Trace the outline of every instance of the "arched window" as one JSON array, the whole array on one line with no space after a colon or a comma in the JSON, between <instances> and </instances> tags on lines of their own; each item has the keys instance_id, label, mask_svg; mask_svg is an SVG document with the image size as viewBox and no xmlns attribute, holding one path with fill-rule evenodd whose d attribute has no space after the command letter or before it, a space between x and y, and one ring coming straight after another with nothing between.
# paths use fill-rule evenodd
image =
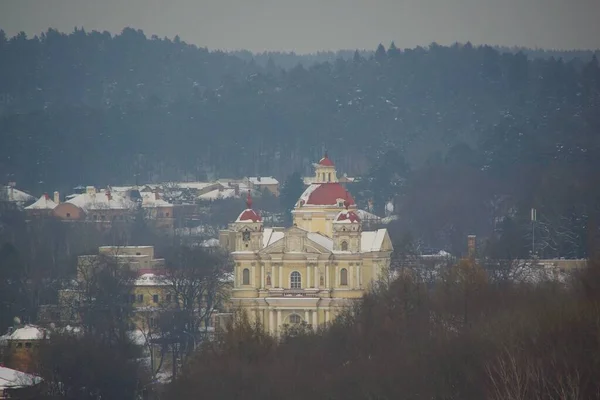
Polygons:
<instances>
[{"instance_id":1,"label":"arched window","mask_svg":"<svg viewBox=\"0 0 600 400\"><path fill-rule=\"evenodd\" d=\"M301 287L301 276L299 272L295 271L291 273L290 278L290 288L293 289L300 289Z\"/></svg>"},{"instance_id":2,"label":"arched window","mask_svg":"<svg viewBox=\"0 0 600 400\"><path fill-rule=\"evenodd\" d=\"M348 249L348 243L346 241L342 241L341 246L341 250L343 251L347 251Z\"/></svg>"},{"instance_id":3,"label":"arched window","mask_svg":"<svg viewBox=\"0 0 600 400\"><path fill-rule=\"evenodd\" d=\"M347 269L343 268L342 268L340 272L340 285L345 286L349 285L348 284L348 273Z\"/></svg>"},{"instance_id":4,"label":"arched window","mask_svg":"<svg viewBox=\"0 0 600 400\"><path fill-rule=\"evenodd\" d=\"M242 284L245 285L249 285L250 283L250 273L249 269L245 268L243 271L242 278Z\"/></svg>"},{"instance_id":5,"label":"arched window","mask_svg":"<svg viewBox=\"0 0 600 400\"><path fill-rule=\"evenodd\" d=\"M289 317L289 323L292 324L299 324L302 322L302 318L297 314L291 314Z\"/></svg>"}]
</instances>

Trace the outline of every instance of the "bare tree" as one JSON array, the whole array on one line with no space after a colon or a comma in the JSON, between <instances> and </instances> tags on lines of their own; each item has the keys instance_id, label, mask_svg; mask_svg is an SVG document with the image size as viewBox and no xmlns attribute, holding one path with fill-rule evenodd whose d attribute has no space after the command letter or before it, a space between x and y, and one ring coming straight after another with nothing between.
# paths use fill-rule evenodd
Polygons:
<instances>
[{"instance_id":1,"label":"bare tree","mask_svg":"<svg viewBox=\"0 0 600 400\"><path fill-rule=\"evenodd\" d=\"M106 255L100 255L81 258L78 264L78 277L75 292L77 293L76 301L70 305L76 307L85 333L109 343L128 342L127 332L132 318L133 306L130 300L130 293L135 274L126 263L121 263L114 257Z\"/></svg>"},{"instance_id":2,"label":"bare tree","mask_svg":"<svg viewBox=\"0 0 600 400\"><path fill-rule=\"evenodd\" d=\"M207 338L212 316L218 308L220 308L226 299L229 283L227 279L231 266L228 258L225 254L215 251L209 251L201 247L177 244L167 251L165 258L167 269L163 280L166 288L173 297L173 304L167 312L163 313L161 320L170 319L170 335L178 337L181 343L180 350L183 358L189 355L199 343Z\"/></svg>"}]
</instances>

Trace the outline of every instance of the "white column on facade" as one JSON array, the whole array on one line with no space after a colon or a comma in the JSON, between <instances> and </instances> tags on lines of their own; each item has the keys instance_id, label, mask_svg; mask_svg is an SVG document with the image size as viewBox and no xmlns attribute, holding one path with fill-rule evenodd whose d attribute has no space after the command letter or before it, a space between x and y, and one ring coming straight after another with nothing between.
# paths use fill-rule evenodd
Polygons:
<instances>
[{"instance_id":1,"label":"white column on facade","mask_svg":"<svg viewBox=\"0 0 600 400\"><path fill-rule=\"evenodd\" d=\"M281 310L277 310L277 324L276 329L279 333L279 330L282 324L282 314Z\"/></svg>"},{"instance_id":2,"label":"white column on facade","mask_svg":"<svg viewBox=\"0 0 600 400\"><path fill-rule=\"evenodd\" d=\"M251 286L256 287L255 282L256 271L255 270L255 266L251 266L251 277L250 282Z\"/></svg>"},{"instance_id":3,"label":"white column on facade","mask_svg":"<svg viewBox=\"0 0 600 400\"><path fill-rule=\"evenodd\" d=\"M309 264L307 264L306 271L306 288L310 288L310 283L311 272L310 274L311 268Z\"/></svg>"},{"instance_id":4,"label":"white column on facade","mask_svg":"<svg viewBox=\"0 0 600 400\"><path fill-rule=\"evenodd\" d=\"M279 287L282 288L283 288L283 267L281 264L278 269L278 273Z\"/></svg>"},{"instance_id":5,"label":"white column on facade","mask_svg":"<svg viewBox=\"0 0 600 400\"><path fill-rule=\"evenodd\" d=\"M261 272L260 281L261 281L259 286L262 290L265 286L265 268L264 264L261 264Z\"/></svg>"},{"instance_id":6,"label":"white column on facade","mask_svg":"<svg viewBox=\"0 0 600 400\"><path fill-rule=\"evenodd\" d=\"M329 265L326 265L325 270L325 275L326 273L325 280L325 284L327 288L330 288L330 278L329 269Z\"/></svg>"},{"instance_id":7,"label":"white column on facade","mask_svg":"<svg viewBox=\"0 0 600 400\"><path fill-rule=\"evenodd\" d=\"M325 313L325 322L328 323L329 323L330 315L330 314L329 310L326 310Z\"/></svg>"},{"instance_id":8,"label":"white column on facade","mask_svg":"<svg viewBox=\"0 0 600 400\"><path fill-rule=\"evenodd\" d=\"M340 283L339 280L339 266L336 266L335 269L335 278L334 283L335 281L335 287L338 287Z\"/></svg>"},{"instance_id":9,"label":"white column on facade","mask_svg":"<svg viewBox=\"0 0 600 400\"><path fill-rule=\"evenodd\" d=\"M307 324L310 323L309 314L309 310L305 309L304 314L304 320Z\"/></svg>"},{"instance_id":10,"label":"white column on facade","mask_svg":"<svg viewBox=\"0 0 600 400\"><path fill-rule=\"evenodd\" d=\"M360 265L357 264L356 267L356 287L359 288L361 287L361 270Z\"/></svg>"},{"instance_id":11,"label":"white column on facade","mask_svg":"<svg viewBox=\"0 0 600 400\"><path fill-rule=\"evenodd\" d=\"M273 309L269 309L269 331L272 335L275 331L275 326L274 316L275 312Z\"/></svg>"},{"instance_id":12,"label":"white column on facade","mask_svg":"<svg viewBox=\"0 0 600 400\"><path fill-rule=\"evenodd\" d=\"M317 329L318 323L318 312L316 309L312 311L312 325L314 329Z\"/></svg>"},{"instance_id":13,"label":"white column on facade","mask_svg":"<svg viewBox=\"0 0 600 400\"><path fill-rule=\"evenodd\" d=\"M354 266L349 264L347 268L348 288L354 288L354 274L353 276Z\"/></svg>"}]
</instances>

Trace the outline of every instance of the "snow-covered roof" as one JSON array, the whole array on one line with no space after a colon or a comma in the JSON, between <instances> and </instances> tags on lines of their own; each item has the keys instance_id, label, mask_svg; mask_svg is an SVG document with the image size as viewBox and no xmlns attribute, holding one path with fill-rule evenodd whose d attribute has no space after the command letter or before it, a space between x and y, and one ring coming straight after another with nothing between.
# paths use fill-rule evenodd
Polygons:
<instances>
[{"instance_id":1,"label":"snow-covered roof","mask_svg":"<svg viewBox=\"0 0 600 400\"><path fill-rule=\"evenodd\" d=\"M359 209L355 211L357 215L362 219L360 220L378 220L381 218L376 215L367 211L360 209Z\"/></svg>"},{"instance_id":2,"label":"snow-covered roof","mask_svg":"<svg viewBox=\"0 0 600 400\"><path fill-rule=\"evenodd\" d=\"M220 244L219 239L213 238L211 238L206 240L201 243L201 247L218 247Z\"/></svg>"},{"instance_id":3,"label":"snow-covered roof","mask_svg":"<svg viewBox=\"0 0 600 400\"><path fill-rule=\"evenodd\" d=\"M173 205L163 199L155 193L149 192L141 192L142 202L142 207L146 208L163 207L172 207Z\"/></svg>"},{"instance_id":4,"label":"snow-covered roof","mask_svg":"<svg viewBox=\"0 0 600 400\"><path fill-rule=\"evenodd\" d=\"M376 231L369 231L361 233L361 252L371 252L380 251L383 245L384 240L386 235L386 229L379 229Z\"/></svg>"},{"instance_id":5,"label":"snow-covered roof","mask_svg":"<svg viewBox=\"0 0 600 400\"><path fill-rule=\"evenodd\" d=\"M67 203L73 204L81 208L86 211L91 210L122 209L131 209L135 207L135 203L129 199L118 193L101 191L97 193L86 193L78 195L67 201Z\"/></svg>"},{"instance_id":6,"label":"snow-covered roof","mask_svg":"<svg viewBox=\"0 0 600 400\"><path fill-rule=\"evenodd\" d=\"M182 189L189 189L200 190L206 187L214 184L216 182L176 182L174 183L166 183L162 185L165 186L169 186L169 185L181 188Z\"/></svg>"},{"instance_id":7,"label":"snow-covered roof","mask_svg":"<svg viewBox=\"0 0 600 400\"><path fill-rule=\"evenodd\" d=\"M50 210L54 209L57 205L47 194L44 194L35 202L27 207L25 207L25 210Z\"/></svg>"},{"instance_id":8,"label":"snow-covered roof","mask_svg":"<svg viewBox=\"0 0 600 400\"><path fill-rule=\"evenodd\" d=\"M263 247L266 247L274 243L279 240L284 238L285 234L284 232L280 231L274 231L274 229L270 228L264 228L263 233Z\"/></svg>"},{"instance_id":9,"label":"snow-covered roof","mask_svg":"<svg viewBox=\"0 0 600 400\"><path fill-rule=\"evenodd\" d=\"M145 273L140 276L135 280L134 285L137 286L162 286L166 285L165 278L164 276L152 273Z\"/></svg>"},{"instance_id":10,"label":"snow-covered roof","mask_svg":"<svg viewBox=\"0 0 600 400\"><path fill-rule=\"evenodd\" d=\"M236 197L236 189L230 188L226 188L228 189L216 189L200 195L199 194L198 199L205 200L216 200L220 199Z\"/></svg>"},{"instance_id":11,"label":"snow-covered roof","mask_svg":"<svg viewBox=\"0 0 600 400\"><path fill-rule=\"evenodd\" d=\"M9 336L8 340L39 340L44 339L45 333L48 338L47 332L43 329L39 327L32 325L26 325L17 329Z\"/></svg>"},{"instance_id":12,"label":"snow-covered roof","mask_svg":"<svg viewBox=\"0 0 600 400\"><path fill-rule=\"evenodd\" d=\"M249 177L248 180L254 185L275 185L279 184L279 181L273 177Z\"/></svg>"},{"instance_id":13,"label":"snow-covered roof","mask_svg":"<svg viewBox=\"0 0 600 400\"><path fill-rule=\"evenodd\" d=\"M137 186L110 186L111 191L114 192L126 192L130 190L137 189Z\"/></svg>"},{"instance_id":14,"label":"snow-covered roof","mask_svg":"<svg viewBox=\"0 0 600 400\"><path fill-rule=\"evenodd\" d=\"M32 386L41 382L42 380L41 378L31 374L29 374L19 371L1 366L0 367L0 395L4 389L13 389L25 387Z\"/></svg>"},{"instance_id":15,"label":"snow-covered roof","mask_svg":"<svg viewBox=\"0 0 600 400\"><path fill-rule=\"evenodd\" d=\"M333 249L333 240L330 238L319 233L313 232L308 232L307 235L308 239L309 239L320 245L330 251L334 250Z\"/></svg>"},{"instance_id":16,"label":"snow-covered roof","mask_svg":"<svg viewBox=\"0 0 600 400\"><path fill-rule=\"evenodd\" d=\"M10 202L16 202L23 203L35 200L34 197L22 191L10 186L3 186L1 190L4 192L0 198L1 199L5 199Z\"/></svg>"}]
</instances>

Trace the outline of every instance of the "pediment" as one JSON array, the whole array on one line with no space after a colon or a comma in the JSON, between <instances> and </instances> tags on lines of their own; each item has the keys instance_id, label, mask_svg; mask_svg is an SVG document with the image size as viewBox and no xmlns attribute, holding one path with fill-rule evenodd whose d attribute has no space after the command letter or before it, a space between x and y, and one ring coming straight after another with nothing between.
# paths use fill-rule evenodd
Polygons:
<instances>
[{"instance_id":1,"label":"pediment","mask_svg":"<svg viewBox=\"0 0 600 400\"><path fill-rule=\"evenodd\" d=\"M284 237L272 243L268 246L260 250L260 254L289 253L325 254L331 253L330 249L327 248L313 240L310 239L307 231L297 227L292 227L285 231Z\"/></svg>"}]
</instances>

